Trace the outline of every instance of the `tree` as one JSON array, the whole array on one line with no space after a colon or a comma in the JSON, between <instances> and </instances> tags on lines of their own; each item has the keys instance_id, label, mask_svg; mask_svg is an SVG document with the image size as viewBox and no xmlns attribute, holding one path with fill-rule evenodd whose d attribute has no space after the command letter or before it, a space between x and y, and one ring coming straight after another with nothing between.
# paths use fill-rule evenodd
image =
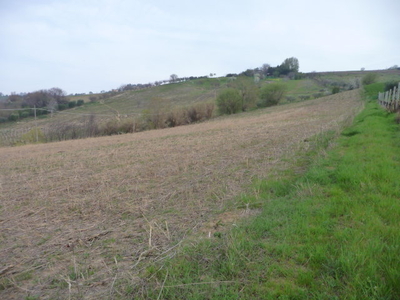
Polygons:
<instances>
[{"instance_id":1,"label":"tree","mask_svg":"<svg viewBox=\"0 0 400 300\"><path fill-rule=\"evenodd\" d=\"M263 107L267 107L271 106L276 105L283 99L286 93L287 89L287 88L283 83L275 82L277 83L272 83L265 86L261 89L260 94L261 101L260 102L260 106Z\"/></svg>"},{"instance_id":2,"label":"tree","mask_svg":"<svg viewBox=\"0 0 400 300\"><path fill-rule=\"evenodd\" d=\"M170 82L176 82L178 79L178 75L174 74L173 74L171 75L170 76Z\"/></svg>"},{"instance_id":3,"label":"tree","mask_svg":"<svg viewBox=\"0 0 400 300\"><path fill-rule=\"evenodd\" d=\"M256 106L256 104L258 97L258 87L254 84L252 80L246 77L239 77L234 81L229 84L229 87L236 89L239 93L241 97L241 111L245 111L252 108Z\"/></svg>"},{"instance_id":4,"label":"tree","mask_svg":"<svg viewBox=\"0 0 400 300\"><path fill-rule=\"evenodd\" d=\"M32 107L37 106L35 107L40 108L48 106L52 101L54 101L59 105L57 106L63 105L68 106L68 102L69 102L68 98L66 96L66 92L59 88L55 88L57 87L47 90L41 90L29 93L24 96L24 99L25 105Z\"/></svg>"},{"instance_id":5,"label":"tree","mask_svg":"<svg viewBox=\"0 0 400 300\"><path fill-rule=\"evenodd\" d=\"M56 101L57 100L53 99L47 104L47 109L52 113L57 110L57 106L58 106Z\"/></svg>"},{"instance_id":6,"label":"tree","mask_svg":"<svg viewBox=\"0 0 400 300\"><path fill-rule=\"evenodd\" d=\"M286 58L283 63L279 66L281 74L286 75L292 72L297 73L298 73L299 69L299 62L297 58L293 57L289 58Z\"/></svg>"},{"instance_id":7,"label":"tree","mask_svg":"<svg viewBox=\"0 0 400 300\"><path fill-rule=\"evenodd\" d=\"M51 96L46 90L39 90L39 91L28 93L24 98L25 102L28 106L32 107L36 106L38 108L46 107L50 102L53 98Z\"/></svg>"},{"instance_id":8,"label":"tree","mask_svg":"<svg viewBox=\"0 0 400 300\"><path fill-rule=\"evenodd\" d=\"M268 64L266 63L262 65L260 69L260 70L262 74L262 75L267 76L269 71L269 68L272 67Z\"/></svg>"},{"instance_id":9,"label":"tree","mask_svg":"<svg viewBox=\"0 0 400 300\"><path fill-rule=\"evenodd\" d=\"M48 94L58 103L56 104L68 104L69 101L67 97L66 98L67 93L63 90L62 89L57 87L54 87L48 90Z\"/></svg>"},{"instance_id":10,"label":"tree","mask_svg":"<svg viewBox=\"0 0 400 300\"><path fill-rule=\"evenodd\" d=\"M221 91L216 100L218 109L220 114L234 114L242 110L242 99L238 90L231 88L229 88L222 91Z\"/></svg>"},{"instance_id":11,"label":"tree","mask_svg":"<svg viewBox=\"0 0 400 300\"><path fill-rule=\"evenodd\" d=\"M8 98L9 101L12 102L16 102L22 99L22 97L14 92L11 92L11 93Z\"/></svg>"},{"instance_id":12,"label":"tree","mask_svg":"<svg viewBox=\"0 0 400 300\"><path fill-rule=\"evenodd\" d=\"M238 75L240 75L249 77L253 77L255 72L253 69L246 69L248 70L244 71Z\"/></svg>"}]
</instances>

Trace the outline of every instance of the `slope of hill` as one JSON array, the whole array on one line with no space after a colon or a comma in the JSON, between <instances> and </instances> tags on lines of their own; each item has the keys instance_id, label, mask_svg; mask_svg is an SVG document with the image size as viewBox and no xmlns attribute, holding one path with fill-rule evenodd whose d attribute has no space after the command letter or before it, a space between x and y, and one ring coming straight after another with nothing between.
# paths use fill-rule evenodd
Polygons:
<instances>
[{"instance_id":1,"label":"slope of hill","mask_svg":"<svg viewBox=\"0 0 400 300\"><path fill-rule=\"evenodd\" d=\"M305 151L312 146L311 138L322 132L337 130L357 113L363 105L358 89L318 99L274 107L217 119L198 124L132 134L17 147L0 148L0 223L1 229L0 240L0 299L97 299L130 297L133 291L146 284L138 276L144 272L152 272L152 262L172 256L188 235L194 239L210 236L216 228L229 225L228 220L234 220L243 214L257 213L241 202L239 196L254 179L274 176L279 171L296 168L285 159L300 150Z\"/></svg>"},{"instance_id":2,"label":"slope of hill","mask_svg":"<svg viewBox=\"0 0 400 300\"><path fill-rule=\"evenodd\" d=\"M50 115L41 116L36 121L32 118L21 119L17 122L8 122L0 125L0 146L12 145L21 143L22 137L36 128L40 128L45 134L50 130L54 131L57 128L65 128L71 125L89 123L91 118L95 119L96 123L104 124L113 120L119 122L129 121L133 123L148 117L154 114L167 113L174 110L190 107L197 104L214 103L218 93L232 83L232 78L203 78L184 82L164 85L136 91L128 91L103 99L99 99L95 103L86 102L85 105L63 111ZM358 87L363 76L369 72L366 71L355 71L351 72L336 72L314 73L307 74L307 78L300 80L289 80L283 81L288 88L288 93L282 104L312 99L330 94L333 86L338 86L345 90ZM378 74L378 81L400 80L400 70L381 70L372 72ZM267 84L271 79L265 79L258 84L262 85ZM84 96L74 96L72 100L79 100ZM93 95L98 98L101 95ZM249 82L253 80L248 78Z\"/></svg>"}]
</instances>

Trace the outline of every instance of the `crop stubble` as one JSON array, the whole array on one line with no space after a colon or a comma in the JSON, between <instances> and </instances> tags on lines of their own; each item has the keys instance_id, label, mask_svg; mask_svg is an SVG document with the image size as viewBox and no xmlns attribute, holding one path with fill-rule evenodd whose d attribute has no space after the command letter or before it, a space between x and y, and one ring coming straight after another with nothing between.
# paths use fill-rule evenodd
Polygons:
<instances>
[{"instance_id":1,"label":"crop stubble","mask_svg":"<svg viewBox=\"0 0 400 300\"><path fill-rule=\"evenodd\" d=\"M140 284L137 274L146 262L173 254L176 249L172 246L178 244L190 231L192 235L224 209L228 201L238 195L254 178L272 176L277 169L287 167L280 158L303 147L306 139L325 130L337 128L341 122L350 118L360 110L359 91L355 90L315 100L270 108L193 125L124 135L0 149L0 261L1 297L20 299L22 295L40 295L44 299L54 297L62 298L77 297L93 299L105 293L119 293L117 280L126 280L134 284Z\"/></svg>"}]
</instances>

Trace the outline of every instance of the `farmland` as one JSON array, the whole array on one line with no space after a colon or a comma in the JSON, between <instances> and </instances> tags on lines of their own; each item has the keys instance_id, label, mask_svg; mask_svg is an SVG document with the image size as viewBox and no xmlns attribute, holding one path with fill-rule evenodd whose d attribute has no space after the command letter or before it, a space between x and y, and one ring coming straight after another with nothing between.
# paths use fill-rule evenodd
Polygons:
<instances>
[{"instance_id":1,"label":"farmland","mask_svg":"<svg viewBox=\"0 0 400 300\"><path fill-rule=\"evenodd\" d=\"M317 99L261 109L232 116L216 118L203 123L123 135L14 147L0 148L1 229L0 258L1 262L0 297L10 299L37 297L41 299L89 299L126 297L143 285L143 274L150 271L154 263L176 255L181 245L207 238L222 228L227 229L242 216L260 213L257 204L251 207L239 199L243 192L253 192L251 183L264 178L277 178L286 171L302 173L303 167L295 164L295 155L309 151L313 146L313 138L327 132L334 133L350 123L363 106L358 89ZM131 92L135 95L147 92Z\"/></svg>"}]
</instances>

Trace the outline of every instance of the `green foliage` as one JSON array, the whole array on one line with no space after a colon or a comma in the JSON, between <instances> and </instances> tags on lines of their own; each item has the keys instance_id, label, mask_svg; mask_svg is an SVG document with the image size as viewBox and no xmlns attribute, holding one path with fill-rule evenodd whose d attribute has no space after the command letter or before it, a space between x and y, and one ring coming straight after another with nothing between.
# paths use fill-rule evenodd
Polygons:
<instances>
[{"instance_id":1,"label":"green foliage","mask_svg":"<svg viewBox=\"0 0 400 300\"><path fill-rule=\"evenodd\" d=\"M295 80L300 80L306 78L306 75L305 74L301 72L297 72L294 77Z\"/></svg>"},{"instance_id":2,"label":"green foliage","mask_svg":"<svg viewBox=\"0 0 400 300\"><path fill-rule=\"evenodd\" d=\"M65 104L59 104L58 106L58 110L62 111L63 110L67 109L69 107Z\"/></svg>"},{"instance_id":3,"label":"green foliage","mask_svg":"<svg viewBox=\"0 0 400 300\"><path fill-rule=\"evenodd\" d=\"M398 88L400 80L396 81L390 81L385 83L385 91L393 90L395 86L397 88Z\"/></svg>"},{"instance_id":4,"label":"green foliage","mask_svg":"<svg viewBox=\"0 0 400 300\"><path fill-rule=\"evenodd\" d=\"M26 111L22 111L20 114L21 119L22 118L26 118L30 116L30 112Z\"/></svg>"},{"instance_id":5,"label":"green foliage","mask_svg":"<svg viewBox=\"0 0 400 300\"><path fill-rule=\"evenodd\" d=\"M278 82L274 82L267 85L261 88L260 95L260 99L259 106L263 107L267 107L271 106L276 105L284 98L287 91L287 87L282 83Z\"/></svg>"},{"instance_id":6,"label":"green foliage","mask_svg":"<svg viewBox=\"0 0 400 300\"><path fill-rule=\"evenodd\" d=\"M71 101L69 102L68 103L68 108L73 108L77 106L77 102L75 101Z\"/></svg>"},{"instance_id":7,"label":"green foliage","mask_svg":"<svg viewBox=\"0 0 400 300\"><path fill-rule=\"evenodd\" d=\"M375 83L368 85L364 86L364 91L367 97L368 97L371 99L377 99L379 92L383 92L385 87L384 83L380 83Z\"/></svg>"},{"instance_id":8,"label":"green foliage","mask_svg":"<svg viewBox=\"0 0 400 300\"><path fill-rule=\"evenodd\" d=\"M362 79L362 83L364 86L367 85L374 83L377 81L378 75L375 73L369 73L365 75L364 76Z\"/></svg>"},{"instance_id":9,"label":"green foliage","mask_svg":"<svg viewBox=\"0 0 400 300\"><path fill-rule=\"evenodd\" d=\"M46 141L45 135L43 133L40 129L33 128L28 132L21 136L21 139L22 143L26 144L26 143L30 144L38 142L38 143L42 143Z\"/></svg>"},{"instance_id":10,"label":"green foliage","mask_svg":"<svg viewBox=\"0 0 400 300\"><path fill-rule=\"evenodd\" d=\"M335 94L340 92L340 87L336 86L335 86L333 87L332 88L332 94Z\"/></svg>"},{"instance_id":11,"label":"green foliage","mask_svg":"<svg viewBox=\"0 0 400 300\"><path fill-rule=\"evenodd\" d=\"M296 97L292 96L286 96L286 101L290 103L293 102L297 101L296 100Z\"/></svg>"},{"instance_id":12,"label":"green foliage","mask_svg":"<svg viewBox=\"0 0 400 300\"><path fill-rule=\"evenodd\" d=\"M19 114L17 113L13 113L9 115L8 118L9 121L17 121L19 118Z\"/></svg>"},{"instance_id":13,"label":"green foliage","mask_svg":"<svg viewBox=\"0 0 400 300\"><path fill-rule=\"evenodd\" d=\"M242 111L246 111L256 107L256 105L258 98L258 88L257 86L252 79L243 76L239 76L236 80L232 81L228 86L237 90L238 90L242 99L241 101L242 105Z\"/></svg>"},{"instance_id":14,"label":"green foliage","mask_svg":"<svg viewBox=\"0 0 400 300\"><path fill-rule=\"evenodd\" d=\"M84 104L84 100L83 99L79 99L78 101L77 99L77 104L75 105L79 106L82 106Z\"/></svg>"},{"instance_id":15,"label":"green foliage","mask_svg":"<svg viewBox=\"0 0 400 300\"><path fill-rule=\"evenodd\" d=\"M313 96L315 99L323 97L324 95L324 94L320 92L318 93L314 93Z\"/></svg>"},{"instance_id":16,"label":"green foliage","mask_svg":"<svg viewBox=\"0 0 400 300\"><path fill-rule=\"evenodd\" d=\"M289 73L292 72L297 73L299 70L299 62L297 58L293 57L285 59L281 66L281 69L285 72Z\"/></svg>"},{"instance_id":17,"label":"green foliage","mask_svg":"<svg viewBox=\"0 0 400 300\"><path fill-rule=\"evenodd\" d=\"M219 113L222 114L234 114L242 110L242 98L238 90L232 88L228 88L228 89L223 90L218 96L216 101Z\"/></svg>"}]
</instances>

